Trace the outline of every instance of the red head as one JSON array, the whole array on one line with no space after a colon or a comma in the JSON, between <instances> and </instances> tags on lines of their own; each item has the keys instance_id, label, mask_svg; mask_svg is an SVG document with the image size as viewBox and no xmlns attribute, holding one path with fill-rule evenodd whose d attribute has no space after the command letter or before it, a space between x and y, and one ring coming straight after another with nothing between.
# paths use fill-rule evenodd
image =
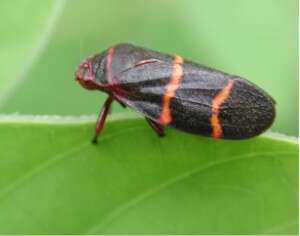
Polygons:
<instances>
[{"instance_id":1,"label":"red head","mask_svg":"<svg viewBox=\"0 0 300 236\"><path fill-rule=\"evenodd\" d=\"M75 74L76 79L84 88L89 89L99 89L99 85L96 80L95 75L95 74L93 71L93 67L92 60L93 62L93 57L90 57L81 62L76 71Z\"/></svg>"}]
</instances>

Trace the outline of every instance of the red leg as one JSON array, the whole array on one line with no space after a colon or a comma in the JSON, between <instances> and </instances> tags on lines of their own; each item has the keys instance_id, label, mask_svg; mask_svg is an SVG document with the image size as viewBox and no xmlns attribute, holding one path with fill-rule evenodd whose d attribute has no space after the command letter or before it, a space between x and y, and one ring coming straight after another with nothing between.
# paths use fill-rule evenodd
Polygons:
<instances>
[{"instance_id":1,"label":"red leg","mask_svg":"<svg viewBox=\"0 0 300 236\"><path fill-rule=\"evenodd\" d=\"M145 120L146 118L146 120L149 124L152 129L156 132L159 137L164 137L165 135L163 128L161 125L154 121L153 121L150 119L146 117Z\"/></svg>"},{"instance_id":2,"label":"red leg","mask_svg":"<svg viewBox=\"0 0 300 236\"><path fill-rule=\"evenodd\" d=\"M92 141L95 145L97 143L97 139L104 126L105 121L109 111L111 107L112 101L113 103L114 97L110 95L109 96L106 100L99 114L96 124L96 128L95 135Z\"/></svg>"}]
</instances>

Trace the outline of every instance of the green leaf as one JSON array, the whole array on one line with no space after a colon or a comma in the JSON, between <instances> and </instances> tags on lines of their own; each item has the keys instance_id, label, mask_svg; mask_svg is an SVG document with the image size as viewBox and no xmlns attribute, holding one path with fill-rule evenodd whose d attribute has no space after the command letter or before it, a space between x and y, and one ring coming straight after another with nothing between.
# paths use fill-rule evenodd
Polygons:
<instances>
[{"instance_id":1,"label":"green leaf","mask_svg":"<svg viewBox=\"0 0 300 236\"><path fill-rule=\"evenodd\" d=\"M141 118L111 118L104 130L97 146L90 143L94 128L94 118L24 117L0 116L0 234L78 234L87 233L124 234L298 234L298 145L295 139L273 134L267 134L253 139L242 141L232 141L216 140L185 134L172 129L166 129L166 138L158 138Z\"/></svg>"},{"instance_id":2,"label":"green leaf","mask_svg":"<svg viewBox=\"0 0 300 236\"><path fill-rule=\"evenodd\" d=\"M0 38L0 63L6 66L0 70L0 113L45 114L75 115L96 114L106 95L87 91L74 82L74 71L80 60L87 56L101 51L113 44L120 42L129 42L172 54L179 54L200 63L242 76L255 83L270 93L277 102L277 116L272 130L292 135L298 135L298 59L297 51L298 45L298 0L228 0L224 1L214 0L184 0L145 1L135 0L126 1L112 0L89 0L88 2L80 0L64 1L59 0L43 2L35 0L17 1L7 1L1 0L0 5L2 21L1 35L6 35L6 40ZM2 81L8 81L16 86L11 88L3 100ZM16 24L12 24L9 18L23 16ZM22 64L31 66L24 72ZM117 105L113 111L123 112ZM48 19L54 19L51 24L47 24ZM23 73L22 78L19 81L19 73ZM23 6L25 1L29 7ZM10 7L2 7L10 3Z\"/></svg>"}]
</instances>

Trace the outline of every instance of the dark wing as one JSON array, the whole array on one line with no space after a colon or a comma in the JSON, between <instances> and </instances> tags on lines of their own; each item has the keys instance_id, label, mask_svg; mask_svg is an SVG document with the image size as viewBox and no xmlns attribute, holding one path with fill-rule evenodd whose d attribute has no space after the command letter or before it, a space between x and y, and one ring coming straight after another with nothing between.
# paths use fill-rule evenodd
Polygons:
<instances>
[{"instance_id":1,"label":"dark wing","mask_svg":"<svg viewBox=\"0 0 300 236\"><path fill-rule=\"evenodd\" d=\"M169 81L170 74L172 73L172 67L171 63L169 63L158 61L159 62L146 64L130 68L118 74L115 78L122 92L114 94L116 97L128 106L131 107L150 119L158 122L161 110L162 97L165 91L165 88Z\"/></svg>"},{"instance_id":2,"label":"dark wing","mask_svg":"<svg viewBox=\"0 0 300 236\"><path fill-rule=\"evenodd\" d=\"M208 136L212 136L212 124L211 120L213 111L212 104L213 99L221 92L228 83L229 80L234 80L234 84L228 96L220 106L218 116L219 122L222 128L222 138L236 139L252 137L260 133L269 127L273 120L275 114L273 101L266 93L247 81L197 64L187 62L183 64L183 75L170 104L170 111L172 119L168 125L187 132ZM162 61L146 64L128 69L120 73L117 77L119 85L127 94L117 97L127 105L133 108L147 117L159 123L162 110L163 97L166 91L173 69L172 61L170 59L168 62Z\"/></svg>"},{"instance_id":3,"label":"dark wing","mask_svg":"<svg viewBox=\"0 0 300 236\"><path fill-rule=\"evenodd\" d=\"M234 80L234 84L229 96L221 106L220 109L219 120L222 125L223 133L223 137L233 139L253 137L263 132L270 127L273 122L275 118L275 101L264 91L248 81L238 78Z\"/></svg>"}]
</instances>

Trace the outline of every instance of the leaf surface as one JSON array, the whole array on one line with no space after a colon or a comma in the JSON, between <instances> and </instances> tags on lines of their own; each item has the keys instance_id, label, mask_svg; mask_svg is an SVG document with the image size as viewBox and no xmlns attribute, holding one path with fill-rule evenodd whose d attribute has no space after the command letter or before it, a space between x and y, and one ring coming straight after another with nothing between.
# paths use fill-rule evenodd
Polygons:
<instances>
[{"instance_id":1,"label":"leaf surface","mask_svg":"<svg viewBox=\"0 0 300 236\"><path fill-rule=\"evenodd\" d=\"M298 145L295 139L271 133L250 140L234 141L214 140L182 133L172 129L166 129L166 138L158 138L142 119L128 116L110 118L96 146L90 143L94 128L93 118L24 117L0 116L0 233L5 234L191 234L298 234Z\"/></svg>"}]
</instances>

